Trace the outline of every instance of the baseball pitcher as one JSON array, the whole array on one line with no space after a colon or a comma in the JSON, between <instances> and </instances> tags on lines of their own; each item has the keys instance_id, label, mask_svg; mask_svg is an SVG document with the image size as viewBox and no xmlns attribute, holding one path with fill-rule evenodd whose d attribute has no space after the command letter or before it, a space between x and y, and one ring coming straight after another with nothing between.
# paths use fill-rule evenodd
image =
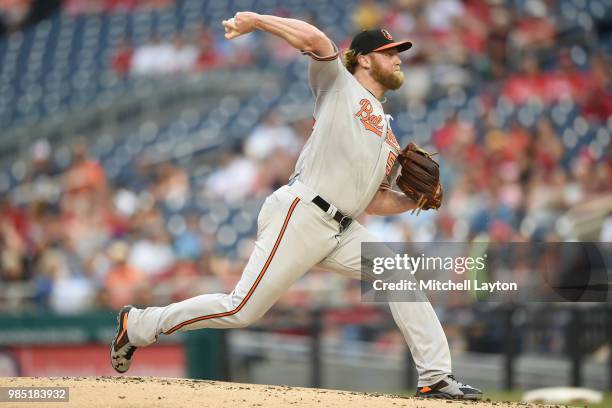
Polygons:
<instances>
[{"instance_id":1,"label":"baseball pitcher","mask_svg":"<svg viewBox=\"0 0 612 408\"><path fill-rule=\"evenodd\" d=\"M259 319L292 284L312 267L319 266L356 279L360 279L361 243L379 240L353 219L362 213L390 215L407 211L436 209L441 205L442 195L437 164L428 153L411 144L402 150L397 142L381 103L385 92L400 88L404 81L399 54L413 46L409 41L394 41L390 33L383 29L364 31L356 35L342 60L336 46L324 33L304 21L248 12L240 12L223 23L226 39L231 40L258 29L279 37L310 58L309 83L315 98L313 131L299 157L290 181L267 198L258 216L258 229L254 250L235 289L230 294L206 294L166 306L141 309L126 306L119 312L117 332L110 349L111 364L120 374L128 371L136 348L153 344L160 334L169 335L179 331L209 328L238 328L247 326ZM417 395L421 397L479 399L482 391L458 382L452 375L450 352L444 332L432 307L428 302L391 302L390 307L394 319L403 334L412 354L419 375ZM402 191L390 189L393 180Z\"/></svg>"}]
</instances>

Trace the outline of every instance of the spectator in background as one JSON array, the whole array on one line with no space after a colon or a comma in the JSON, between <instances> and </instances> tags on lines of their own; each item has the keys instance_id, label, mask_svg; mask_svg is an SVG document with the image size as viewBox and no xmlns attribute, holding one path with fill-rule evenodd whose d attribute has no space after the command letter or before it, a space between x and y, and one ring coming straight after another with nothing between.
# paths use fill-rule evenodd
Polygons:
<instances>
[{"instance_id":1,"label":"spectator in background","mask_svg":"<svg viewBox=\"0 0 612 408\"><path fill-rule=\"evenodd\" d=\"M449 30L439 33L438 32L439 44L443 46L447 46L455 48L450 52L446 52L451 56L453 61L459 64L468 64L470 57L479 59L483 57L488 31L485 22L481 21L471 13L466 13L452 19L452 23ZM475 61L471 63L480 63Z\"/></svg>"},{"instance_id":2,"label":"spectator in background","mask_svg":"<svg viewBox=\"0 0 612 408\"><path fill-rule=\"evenodd\" d=\"M3 223L3 231L7 232L10 231L14 231L18 236L19 240L27 241L27 237L29 226L28 214L22 209L12 204L7 195L0 195L0 223Z\"/></svg>"},{"instance_id":3,"label":"spectator in background","mask_svg":"<svg viewBox=\"0 0 612 408\"><path fill-rule=\"evenodd\" d=\"M521 62L521 68L520 72L509 77L505 84L503 91L503 95L509 98L514 104L523 104L533 100L537 100L542 101L545 93L545 83L540 68L539 61L535 55L526 55Z\"/></svg>"},{"instance_id":4,"label":"spectator in background","mask_svg":"<svg viewBox=\"0 0 612 408\"><path fill-rule=\"evenodd\" d=\"M229 201L241 200L248 196L252 195L257 186L257 176L258 170L256 164L252 161L241 155L242 146L238 145L232 150L225 151L222 158L215 171L210 174L206 181L206 190L214 197L219 198L223 198ZM233 180L229 184L228 180Z\"/></svg>"},{"instance_id":5,"label":"spectator in background","mask_svg":"<svg viewBox=\"0 0 612 408\"><path fill-rule=\"evenodd\" d=\"M10 33L21 29L22 25L26 20L30 12L32 5L32 0L0 0L0 35L5 31Z\"/></svg>"},{"instance_id":6,"label":"spectator in background","mask_svg":"<svg viewBox=\"0 0 612 408\"><path fill-rule=\"evenodd\" d=\"M555 131L552 124L548 118L543 117L538 120L535 135L533 138L534 150L534 165L549 173L559 167L559 162L563 156L564 152L564 147L559 136Z\"/></svg>"},{"instance_id":7,"label":"spectator in background","mask_svg":"<svg viewBox=\"0 0 612 408\"><path fill-rule=\"evenodd\" d=\"M32 202L26 207L27 219L26 242L28 243L29 253L32 258L37 261L41 253L50 246L61 244L63 235L65 234L65 227L62 223L58 207L44 202Z\"/></svg>"},{"instance_id":8,"label":"spectator in background","mask_svg":"<svg viewBox=\"0 0 612 408\"><path fill-rule=\"evenodd\" d=\"M387 28L391 33L392 31L397 38L412 38L410 37L415 25L415 16L422 11L420 11L420 5L413 1L395 1L393 7L386 8L382 22L382 26Z\"/></svg>"},{"instance_id":9,"label":"spectator in background","mask_svg":"<svg viewBox=\"0 0 612 408\"><path fill-rule=\"evenodd\" d=\"M195 65L196 70L200 71L204 71L216 68L220 64L221 60L219 58L215 49L215 44L214 37L210 31L206 26L203 25L199 27L196 35L196 39L198 50L198 54Z\"/></svg>"},{"instance_id":10,"label":"spectator in background","mask_svg":"<svg viewBox=\"0 0 612 408\"><path fill-rule=\"evenodd\" d=\"M80 139L72 145L72 162L64 176L64 189L66 193L76 195L84 193L89 193L95 196L101 196L106 190L106 175L103 168L97 159L89 156L87 143L84 139Z\"/></svg>"},{"instance_id":11,"label":"spectator in background","mask_svg":"<svg viewBox=\"0 0 612 408\"><path fill-rule=\"evenodd\" d=\"M63 8L67 13L72 15L91 14L96 14L100 13L104 11L105 4L104 3L108 0L63 0Z\"/></svg>"},{"instance_id":12,"label":"spectator in background","mask_svg":"<svg viewBox=\"0 0 612 408\"><path fill-rule=\"evenodd\" d=\"M160 224L143 231L139 239L135 242L130 251L127 263L132 267L144 273L148 280L152 282L170 268L175 263L175 255L172 249L169 234L165 231L163 221Z\"/></svg>"},{"instance_id":13,"label":"spectator in background","mask_svg":"<svg viewBox=\"0 0 612 408\"><path fill-rule=\"evenodd\" d=\"M72 162L63 176L64 195L60 199L61 219L63 229L62 234L66 241L62 243L71 247L83 260L96 251L105 243L111 233L109 222L109 216L112 211L112 196L108 194L108 186L105 172L99 161L89 155L87 144L84 139L80 139L72 145Z\"/></svg>"},{"instance_id":14,"label":"spectator in background","mask_svg":"<svg viewBox=\"0 0 612 408\"><path fill-rule=\"evenodd\" d=\"M533 233L538 233L538 231L554 231L554 224L564 210L565 189L567 182L567 176L563 170L559 168L547 172L544 168L535 167L526 188L526 217L533 226ZM546 238L541 236L540 239Z\"/></svg>"},{"instance_id":15,"label":"spectator in background","mask_svg":"<svg viewBox=\"0 0 612 408\"><path fill-rule=\"evenodd\" d=\"M60 178L62 193L61 199L59 203L63 210L71 211L76 208L87 209L93 211L97 210L102 202L101 200L106 200L107 186L106 172L98 160L88 155L86 145L81 142L77 142L73 147L73 154L71 163Z\"/></svg>"},{"instance_id":16,"label":"spectator in background","mask_svg":"<svg viewBox=\"0 0 612 408\"><path fill-rule=\"evenodd\" d=\"M242 36L230 42L226 41L223 36L214 37L215 41L214 48L219 55L219 59L223 61L225 66L238 67L249 65L253 62L256 53L259 46L256 36Z\"/></svg>"},{"instance_id":17,"label":"spectator in background","mask_svg":"<svg viewBox=\"0 0 612 408\"><path fill-rule=\"evenodd\" d=\"M198 49L194 46L186 41L185 37L182 34L178 33L174 36L173 43L173 54L171 70L174 73L185 73L194 71L196 63L198 59Z\"/></svg>"},{"instance_id":18,"label":"spectator in background","mask_svg":"<svg viewBox=\"0 0 612 408\"><path fill-rule=\"evenodd\" d=\"M27 281L30 277L30 271L25 269L27 258L27 250L26 243L23 238L19 233L15 225L10 218L0 217L0 281L9 282Z\"/></svg>"},{"instance_id":19,"label":"spectator in background","mask_svg":"<svg viewBox=\"0 0 612 408\"><path fill-rule=\"evenodd\" d=\"M425 14L428 27L436 34L447 33L451 31L457 19L461 18L464 14L465 9L461 1L457 0L431 0L425 2Z\"/></svg>"},{"instance_id":20,"label":"spectator in background","mask_svg":"<svg viewBox=\"0 0 612 408\"><path fill-rule=\"evenodd\" d=\"M25 160L18 163L25 168L25 174L19 187L15 188L12 194L15 202L22 202L41 201L57 203L61 193L61 189L58 182L59 170L51 156L51 148L46 139L36 141L29 149L30 156Z\"/></svg>"},{"instance_id":21,"label":"spectator in background","mask_svg":"<svg viewBox=\"0 0 612 408\"><path fill-rule=\"evenodd\" d=\"M134 297L136 289L145 283L145 275L135 268L127 263L128 256L130 251L129 245L124 242L116 241L111 244L107 251L108 258L111 264L104 281L104 286L108 294L107 300L111 303L104 306L114 309L130 303Z\"/></svg>"},{"instance_id":22,"label":"spectator in background","mask_svg":"<svg viewBox=\"0 0 612 408\"><path fill-rule=\"evenodd\" d=\"M115 73L122 77L124 77L128 75L132 68L132 61L134 52L133 47L130 40L124 37L119 44L112 58L111 67Z\"/></svg>"},{"instance_id":23,"label":"spectator in background","mask_svg":"<svg viewBox=\"0 0 612 408\"><path fill-rule=\"evenodd\" d=\"M162 277L164 286L166 286L169 299L170 302L176 302L184 300L202 293L199 289L202 283L200 278L202 277L198 270L195 261L188 259L177 259L171 270L164 276Z\"/></svg>"},{"instance_id":24,"label":"spectator in background","mask_svg":"<svg viewBox=\"0 0 612 408\"><path fill-rule=\"evenodd\" d=\"M39 290L39 296L43 298L42 304L47 304L56 312L64 314L73 314L83 312L89 309L95 296L95 291L91 281L87 279L82 275L71 271L65 253L60 249L53 249L49 248L41 255L38 267L41 273L38 284Z\"/></svg>"},{"instance_id":25,"label":"spectator in background","mask_svg":"<svg viewBox=\"0 0 612 408\"><path fill-rule=\"evenodd\" d=\"M130 12L137 8L139 4L144 2L141 0L104 0L104 12Z\"/></svg>"},{"instance_id":26,"label":"spectator in background","mask_svg":"<svg viewBox=\"0 0 612 408\"><path fill-rule=\"evenodd\" d=\"M541 55L551 52L554 45L557 32L556 24L551 17L552 14L545 2L540 0L526 2L524 9L519 10L515 28L510 39L512 45L520 51L527 52L537 52Z\"/></svg>"},{"instance_id":27,"label":"spectator in background","mask_svg":"<svg viewBox=\"0 0 612 408\"><path fill-rule=\"evenodd\" d=\"M499 3L497 6L493 6L490 11L490 24L488 27L488 33L485 46L485 58L483 66L479 67L480 71L486 78L497 79L503 78L507 73L509 63L508 52L508 40L512 30L512 20L510 11Z\"/></svg>"},{"instance_id":28,"label":"spectator in background","mask_svg":"<svg viewBox=\"0 0 612 408\"><path fill-rule=\"evenodd\" d=\"M591 62L591 81L587 89L587 94L583 111L584 115L592 119L598 120L603 122L612 117L612 66L610 58L601 55L593 58Z\"/></svg>"},{"instance_id":29,"label":"spectator in background","mask_svg":"<svg viewBox=\"0 0 612 408\"><path fill-rule=\"evenodd\" d=\"M299 151L310 133L312 128L312 120L307 121L309 127L301 129L303 135L298 135L293 125L284 124L278 111L272 110L265 118L262 124L257 127L244 143L245 155L258 165L258 173L254 195L263 196L279 188L287 182L294 169ZM298 122L294 125L298 128L303 125Z\"/></svg>"},{"instance_id":30,"label":"spectator in background","mask_svg":"<svg viewBox=\"0 0 612 408\"><path fill-rule=\"evenodd\" d=\"M179 259L192 260L196 260L203 254L204 248L204 243L202 233L200 229L198 215L193 213L187 215L186 220L186 225L185 230L180 233L175 237L173 245L176 255Z\"/></svg>"},{"instance_id":31,"label":"spectator in background","mask_svg":"<svg viewBox=\"0 0 612 408\"><path fill-rule=\"evenodd\" d=\"M475 139L475 128L473 124L468 121L462 119L457 115L453 115L442 127L433 134L432 141L437 150L442 152L447 151L451 152L468 145ZM452 157L452 153L448 155Z\"/></svg>"},{"instance_id":32,"label":"spectator in background","mask_svg":"<svg viewBox=\"0 0 612 408\"><path fill-rule=\"evenodd\" d=\"M119 186L124 187L136 193L140 193L151 189L155 182L155 177L154 166L148 156L144 154L139 154L119 175L117 182Z\"/></svg>"},{"instance_id":33,"label":"spectator in background","mask_svg":"<svg viewBox=\"0 0 612 408\"><path fill-rule=\"evenodd\" d=\"M31 147L30 151L31 165L25 178L25 181L35 181L40 178L48 178L53 177L59 174L59 170L52 158L52 150L49 142L45 139L39 139Z\"/></svg>"},{"instance_id":34,"label":"spectator in background","mask_svg":"<svg viewBox=\"0 0 612 408\"><path fill-rule=\"evenodd\" d=\"M155 186L151 189L155 199L169 208L177 210L183 208L191 195L191 189L186 170L168 161L157 166L156 171L157 178Z\"/></svg>"},{"instance_id":35,"label":"spectator in background","mask_svg":"<svg viewBox=\"0 0 612 408\"><path fill-rule=\"evenodd\" d=\"M361 0L360 4L355 8L352 17L355 27L359 30L367 30L379 26L383 17L381 9L375 0Z\"/></svg>"},{"instance_id":36,"label":"spectator in background","mask_svg":"<svg viewBox=\"0 0 612 408\"><path fill-rule=\"evenodd\" d=\"M49 300L52 293L55 280L60 276L67 275L65 266L61 261L60 255L49 247L41 251L35 266L37 273L34 279L35 289L34 297L36 302L39 307L47 309L49 306Z\"/></svg>"},{"instance_id":37,"label":"spectator in background","mask_svg":"<svg viewBox=\"0 0 612 408\"><path fill-rule=\"evenodd\" d=\"M128 219L135 214L138 209L139 205L139 199L137 195L132 191L128 189L122 188L116 191L113 200L114 209L115 209L117 213L116 216L120 219Z\"/></svg>"},{"instance_id":38,"label":"spectator in background","mask_svg":"<svg viewBox=\"0 0 612 408\"><path fill-rule=\"evenodd\" d=\"M561 49L558 54L558 68L554 71L550 72L546 75L545 100L550 103L568 99L572 99L582 103L585 99L588 88L588 77L587 72L580 71L572 59L569 49Z\"/></svg>"},{"instance_id":39,"label":"spectator in background","mask_svg":"<svg viewBox=\"0 0 612 408\"><path fill-rule=\"evenodd\" d=\"M283 123L278 112L272 111L266 117L262 123L255 128L253 132L249 135L245 143L245 152L246 156L256 161L268 159L275 149L285 150L288 154L295 155L299 152L301 145L295 133L291 127Z\"/></svg>"},{"instance_id":40,"label":"spectator in background","mask_svg":"<svg viewBox=\"0 0 612 408\"><path fill-rule=\"evenodd\" d=\"M150 193L143 193L142 197L136 212L130 217L131 227L131 241L133 242L145 235L145 231L151 230L155 228L163 227L163 222L164 222L161 210Z\"/></svg>"},{"instance_id":41,"label":"spectator in background","mask_svg":"<svg viewBox=\"0 0 612 408\"><path fill-rule=\"evenodd\" d=\"M593 157L592 152L587 148L583 148L576 157L572 160L571 167L571 175L573 182L573 200L572 204L578 204L589 201L611 192L610 187L611 183L609 163L601 162L598 163Z\"/></svg>"},{"instance_id":42,"label":"spectator in background","mask_svg":"<svg viewBox=\"0 0 612 408\"><path fill-rule=\"evenodd\" d=\"M112 231L111 226L108 221L108 198L103 201L98 201L92 196L81 196L69 198L65 196L62 201L63 209L62 207L61 221L64 229L62 237L65 238L61 245L71 248L83 260L96 253L107 241L111 237Z\"/></svg>"},{"instance_id":43,"label":"spectator in background","mask_svg":"<svg viewBox=\"0 0 612 408\"><path fill-rule=\"evenodd\" d=\"M138 2L138 6L140 9L147 10L161 10L167 8L172 5L175 1L176 0L139 0Z\"/></svg>"},{"instance_id":44,"label":"spectator in background","mask_svg":"<svg viewBox=\"0 0 612 408\"><path fill-rule=\"evenodd\" d=\"M174 60L174 49L172 44L162 41L158 35L154 33L149 37L148 41L143 46L137 47L134 53L132 63L132 72L137 75L159 75L166 74L172 71Z\"/></svg>"},{"instance_id":45,"label":"spectator in background","mask_svg":"<svg viewBox=\"0 0 612 408\"><path fill-rule=\"evenodd\" d=\"M96 289L89 280L79 276L80 277L65 277L57 280L54 284L50 299L50 304L53 311L62 314L80 314L89 311L96 295Z\"/></svg>"},{"instance_id":46,"label":"spectator in background","mask_svg":"<svg viewBox=\"0 0 612 408\"><path fill-rule=\"evenodd\" d=\"M486 195L484 205L481 205L479 210L471 220L470 228L473 235L470 239L481 233L488 233L494 231L502 226L504 230L510 230L509 226L516 223L515 215L511 208L504 202L499 197L497 188L494 188Z\"/></svg>"},{"instance_id":47,"label":"spectator in background","mask_svg":"<svg viewBox=\"0 0 612 408\"><path fill-rule=\"evenodd\" d=\"M286 184L295 168L296 154L285 149L281 148L275 148L267 158L258 162L259 168L256 187L253 195L260 197L271 193Z\"/></svg>"}]
</instances>

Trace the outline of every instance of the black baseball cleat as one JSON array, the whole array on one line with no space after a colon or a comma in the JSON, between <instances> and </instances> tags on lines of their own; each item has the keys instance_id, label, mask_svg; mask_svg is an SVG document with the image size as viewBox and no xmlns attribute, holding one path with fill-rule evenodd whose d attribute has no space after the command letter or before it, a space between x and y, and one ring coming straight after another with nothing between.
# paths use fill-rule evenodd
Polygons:
<instances>
[{"instance_id":1,"label":"black baseball cleat","mask_svg":"<svg viewBox=\"0 0 612 408\"><path fill-rule=\"evenodd\" d=\"M117 317L117 327L116 334L111 344L110 353L110 359L112 367L119 373L123 373L127 372L130 366L132 357L137 348L130 343L127 331L127 323L129 311L134 307L127 305L120 310Z\"/></svg>"},{"instance_id":2,"label":"black baseball cleat","mask_svg":"<svg viewBox=\"0 0 612 408\"><path fill-rule=\"evenodd\" d=\"M462 383L456 380L453 375L448 375L447 377L432 385L420 387L418 388L415 396L423 398L453 399L466 400L480 400L482 397L482 391L473 387Z\"/></svg>"}]
</instances>

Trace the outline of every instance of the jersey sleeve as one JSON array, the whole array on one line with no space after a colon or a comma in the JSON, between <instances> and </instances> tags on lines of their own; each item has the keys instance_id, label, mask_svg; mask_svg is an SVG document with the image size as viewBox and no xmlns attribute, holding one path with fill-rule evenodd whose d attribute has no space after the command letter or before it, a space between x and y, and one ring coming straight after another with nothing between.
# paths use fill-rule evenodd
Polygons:
<instances>
[{"instance_id":1,"label":"jersey sleeve","mask_svg":"<svg viewBox=\"0 0 612 408\"><path fill-rule=\"evenodd\" d=\"M340 58L337 46L332 42L334 53L327 56L320 56L310 52L301 52L305 55L307 55L311 58L309 66L309 80L310 86L315 95L322 91L328 91L334 88L335 84L342 75L345 69Z\"/></svg>"}]
</instances>

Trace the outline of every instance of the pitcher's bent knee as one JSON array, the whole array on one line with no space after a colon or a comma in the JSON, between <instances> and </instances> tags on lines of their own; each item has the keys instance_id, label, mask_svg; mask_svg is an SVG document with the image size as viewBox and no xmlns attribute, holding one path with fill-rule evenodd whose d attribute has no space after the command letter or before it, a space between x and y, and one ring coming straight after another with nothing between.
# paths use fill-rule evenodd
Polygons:
<instances>
[{"instance_id":1,"label":"pitcher's bent knee","mask_svg":"<svg viewBox=\"0 0 612 408\"><path fill-rule=\"evenodd\" d=\"M249 326L261 318L265 312L256 311L251 308L245 307L234 315L235 323L237 328L240 328Z\"/></svg>"}]
</instances>

